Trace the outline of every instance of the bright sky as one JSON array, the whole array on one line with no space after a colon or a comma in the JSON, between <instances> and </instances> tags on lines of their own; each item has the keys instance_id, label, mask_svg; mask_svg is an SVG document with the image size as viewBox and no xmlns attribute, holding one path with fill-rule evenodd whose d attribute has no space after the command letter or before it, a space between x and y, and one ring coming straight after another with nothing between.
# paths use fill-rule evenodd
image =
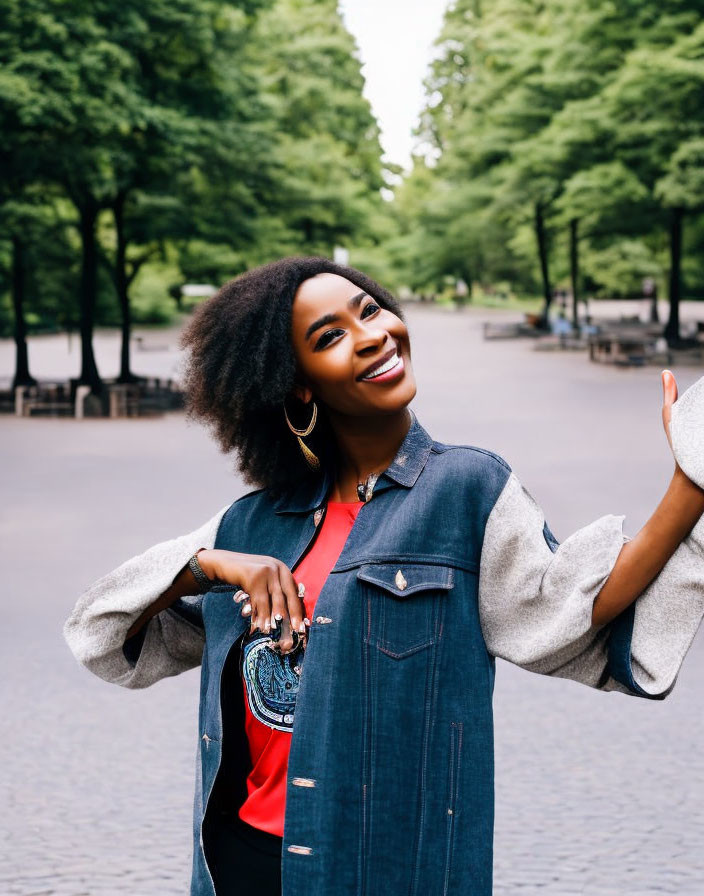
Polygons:
<instances>
[{"instance_id":1,"label":"bright sky","mask_svg":"<svg viewBox=\"0 0 704 896\"><path fill-rule=\"evenodd\" d=\"M432 55L432 45L440 30L443 16L448 0L339 0L339 7L346 25L357 41L363 65L362 72L366 80L365 95L369 100L382 132L382 145L389 160L408 168L414 141L410 130L415 126L424 98L422 82Z\"/></svg>"}]
</instances>

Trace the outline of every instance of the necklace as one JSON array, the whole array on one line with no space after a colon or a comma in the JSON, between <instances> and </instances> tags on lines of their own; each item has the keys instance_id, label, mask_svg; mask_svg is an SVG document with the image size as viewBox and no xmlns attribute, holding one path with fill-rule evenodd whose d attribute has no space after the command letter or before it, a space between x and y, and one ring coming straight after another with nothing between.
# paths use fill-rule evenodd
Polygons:
<instances>
[{"instance_id":1,"label":"necklace","mask_svg":"<svg viewBox=\"0 0 704 896\"><path fill-rule=\"evenodd\" d=\"M366 503L371 499L374 486L378 478L379 474L375 473L370 473L366 480L357 484L357 491L358 499Z\"/></svg>"}]
</instances>

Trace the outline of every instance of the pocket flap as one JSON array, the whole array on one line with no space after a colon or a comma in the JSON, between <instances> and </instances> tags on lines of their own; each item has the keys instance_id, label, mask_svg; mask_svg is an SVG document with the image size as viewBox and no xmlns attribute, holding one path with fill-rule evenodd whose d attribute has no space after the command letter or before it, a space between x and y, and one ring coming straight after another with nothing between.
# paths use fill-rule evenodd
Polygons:
<instances>
[{"instance_id":1,"label":"pocket flap","mask_svg":"<svg viewBox=\"0 0 704 896\"><path fill-rule=\"evenodd\" d=\"M398 598L405 598L419 591L438 589L450 590L453 586L454 571L452 567L430 564L415 564L403 562L399 564L386 563L366 564L358 569L357 578L383 588Z\"/></svg>"}]
</instances>

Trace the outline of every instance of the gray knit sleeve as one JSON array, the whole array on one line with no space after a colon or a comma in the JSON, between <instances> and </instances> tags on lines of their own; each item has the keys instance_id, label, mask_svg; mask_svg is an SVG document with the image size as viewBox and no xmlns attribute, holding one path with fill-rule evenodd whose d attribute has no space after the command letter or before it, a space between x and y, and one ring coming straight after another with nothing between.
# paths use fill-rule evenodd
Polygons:
<instances>
[{"instance_id":1,"label":"gray knit sleeve","mask_svg":"<svg viewBox=\"0 0 704 896\"><path fill-rule=\"evenodd\" d=\"M592 604L610 574L626 537L622 532L623 516L608 515L581 529L559 544L551 533L541 509L512 473L487 520L481 559L479 583L479 604L481 625L489 652L535 672L572 679L596 688L661 700L671 692L682 664L704 616L704 516L700 519L650 586L621 614L605 626L591 626ZM674 404L671 430L675 456L691 479L704 488L704 377Z\"/></svg>"},{"instance_id":2,"label":"gray knit sleeve","mask_svg":"<svg viewBox=\"0 0 704 896\"><path fill-rule=\"evenodd\" d=\"M200 664L205 640L200 611L201 596L182 598L153 617L128 641L125 636L132 624L168 587L195 551L200 547L213 548L222 517L231 505L227 505L199 528L190 533L155 545L128 560L95 582L82 593L63 627L64 637L77 660L102 679L129 688L144 688L163 678L181 673Z\"/></svg>"},{"instance_id":3,"label":"gray knit sleeve","mask_svg":"<svg viewBox=\"0 0 704 896\"><path fill-rule=\"evenodd\" d=\"M512 472L487 520L480 562L479 589L480 619L487 649L492 654L540 674L563 675L597 686L604 669L604 634L591 621L593 602L607 579L626 539L622 532L623 516L608 515L577 531L561 544L554 539L539 506Z\"/></svg>"},{"instance_id":4,"label":"gray knit sleeve","mask_svg":"<svg viewBox=\"0 0 704 896\"><path fill-rule=\"evenodd\" d=\"M681 395L672 407L672 417L670 427L673 449L677 462L688 477L702 488L704 488L704 377L701 377Z\"/></svg>"},{"instance_id":5,"label":"gray knit sleeve","mask_svg":"<svg viewBox=\"0 0 704 896\"><path fill-rule=\"evenodd\" d=\"M604 690L620 690L646 697L662 698L668 695L674 686L684 657L691 645L704 617L704 517L701 517L687 537L679 546L659 575L629 608L610 624L608 680ZM704 489L704 376L681 395L673 406L670 431L675 459L687 476L700 487Z\"/></svg>"}]
</instances>

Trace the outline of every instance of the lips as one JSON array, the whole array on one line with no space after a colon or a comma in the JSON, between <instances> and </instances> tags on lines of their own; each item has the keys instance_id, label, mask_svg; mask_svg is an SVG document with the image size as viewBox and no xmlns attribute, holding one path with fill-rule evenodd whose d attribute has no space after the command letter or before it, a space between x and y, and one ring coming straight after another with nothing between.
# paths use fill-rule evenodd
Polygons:
<instances>
[{"instance_id":1,"label":"lips","mask_svg":"<svg viewBox=\"0 0 704 896\"><path fill-rule=\"evenodd\" d=\"M360 381L377 370L397 353L400 357L401 352L399 346L395 345L392 349L386 353L363 371L356 379Z\"/></svg>"}]
</instances>

